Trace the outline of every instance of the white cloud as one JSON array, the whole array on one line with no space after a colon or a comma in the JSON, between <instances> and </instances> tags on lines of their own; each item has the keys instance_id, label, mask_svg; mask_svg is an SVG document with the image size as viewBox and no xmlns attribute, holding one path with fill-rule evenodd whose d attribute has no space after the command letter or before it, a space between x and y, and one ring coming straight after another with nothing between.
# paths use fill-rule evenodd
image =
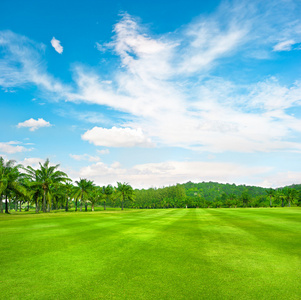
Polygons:
<instances>
[{"instance_id":1,"label":"white cloud","mask_svg":"<svg viewBox=\"0 0 301 300\"><path fill-rule=\"evenodd\" d=\"M217 77L204 80L200 78L197 83L191 80L189 73L206 71L215 66L218 59L236 53L245 43L250 42L250 31L254 30L252 20L248 16L244 19L248 12L241 13L241 8L234 10L227 8L234 17L226 25L220 21L220 15L200 19L177 34L177 38L162 35L154 38L145 33L135 18L125 14L115 27L113 41L102 46L114 50L121 58L123 68L113 79L113 84L109 86L104 84L101 76L78 67L76 81L79 89L77 94L69 94L69 101L82 101L108 106L116 110L130 114L128 121L124 121L120 126L132 128L142 128L144 134L161 145L182 147L213 152L235 151L244 152L290 150L301 150L301 145L291 134L289 143L286 138L293 132L299 132L299 120L285 113L285 109L299 104L301 87L297 82L290 87L282 86L273 79L245 86L237 85ZM97 138L96 129L88 132L82 136L97 145L115 145L119 140L112 136L109 142ZM259 43L259 39L251 42ZM224 14L221 9L220 14Z\"/></svg>"},{"instance_id":2,"label":"white cloud","mask_svg":"<svg viewBox=\"0 0 301 300\"><path fill-rule=\"evenodd\" d=\"M283 150L300 150L300 143L298 137L301 128L299 119L287 113L287 109L300 104L300 85L297 81L293 84L285 86L269 80L262 79L257 83L250 83L246 86L217 77L213 77L210 71L221 65L228 63L230 58L238 64L253 51L261 51L270 53L273 46L278 45L278 49L287 48L292 41L300 43L300 21L295 9L288 5L284 6L277 2L271 8L268 2L261 4L245 2L231 6L224 3L218 11L210 16L202 16L172 33L153 36L132 16L125 14L115 26L112 41L103 45L97 44L97 48L102 51L109 49L114 51L121 59L121 66L112 73L102 76L82 66L74 67L75 90L65 86L48 74L39 65L40 52L32 49L38 46L26 38L6 32L2 33L2 42L8 50L8 63L2 60L2 66L6 76L0 77L0 85L3 78L10 78L13 83L33 82L49 92L53 90L56 96L67 101L92 103L106 106L119 112L125 113L125 118L113 119L115 127L108 129L96 127L83 134L82 138L96 145L109 147L152 146L152 141L161 146L174 146L213 152L235 151L240 152L265 152ZM105 122L106 127L114 125L103 119L103 115L83 113L82 119L96 123ZM21 71L15 67L14 61L21 62ZM18 47L18 40L22 40L22 47ZM9 79L5 84L10 85Z\"/></svg>"},{"instance_id":3,"label":"white cloud","mask_svg":"<svg viewBox=\"0 0 301 300\"><path fill-rule=\"evenodd\" d=\"M99 127L95 127L87 131L82 135L82 139L90 142L97 146L114 147L136 147L134 146L143 147L153 147L154 145L149 138L146 137L140 128L136 129L126 128L121 128L113 127L110 129Z\"/></svg>"},{"instance_id":4,"label":"white cloud","mask_svg":"<svg viewBox=\"0 0 301 300\"><path fill-rule=\"evenodd\" d=\"M47 73L45 64L43 61L42 57L45 51L45 45L41 43L37 43L24 36L8 31L0 31L0 46L3 54L3 58L0 57L0 85L6 88L22 86L26 84L31 83L37 86L48 93L47 98L49 97L49 91L52 97L64 97L70 90L69 86L64 85L58 80L49 74Z\"/></svg>"},{"instance_id":5,"label":"white cloud","mask_svg":"<svg viewBox=\"0 0 301 300\"><path fill-rule=\"evenodd\" d=\"M40 128L44 127L48 127L53 126L47 121L46 121L42 118L40 118L36 120L32 118L30 119L18 124L17 127L20 128L25 127L29 128L30 131L34 131Z\"/></svg>"},{"instance_id":6,"label":"white cloud","mask_svg":"<svg viewBox=\"0 0 301 300\"><path fill-rule=\"evenodd\" d=\"M86 160L90 161L91 162L96 162L100 160L101 159L97 156L93 156L86 154L78 155L72 154L68 155L75 160L79 161Z\"/></svg>"},{"instance_id":7,"label":"white cloud","mask_svg":"<svg viewBox=\"0 0 301 300\"><path fill-rule=\"evenodd\" d=\"M32 150L19 145L16 145L16 142L14 141L11 142L5 142L7 143L0 142L0 151L8 154L12 154L22 152L28 151Z\"/></svg>"},{"instance_id":8,"label":"white cloud","mask_svg":"<svg viewBox=\"0 0 301 300\"><path fill-rule=\"evenodd\" d=\"M238 183L242 183L247 179L252 180L257 182L257 176L262 175L271 170L267 167L251 167L230 163L205 162L195 161L188 162L170 161L171 162L153 163L136 165L128 169L123 168L117 161L110 166L101 162L82 168L79 173L79 177L85 177L93 179L98 185L109 184L116 184L116 181L128 182L136 188L145 188L153 186L159 187L168 185L172 185L176 183L183 183L191 180L196 182L207 181L216 181L225 183L229 183L233 182Z\"/></svg>"},{"instance_id":9,"label":"white cloud","mask_svg":"<svg viewBox=\"0 0 301 300\"><path fill-rule=\"evenodd\" d=\"M273 47L273 51L288 51L292 50L292 46L296 43L295 42L294 40L289 40L281 42L280 42Z\"/></svg>"},{"instance_id":10,"label":"white cloud","mask_svg":"<svg viewBox=\"0 0 301 300\"><path fill-rule=\"evenodd\" d=\"M41 162L43 164L45 160L45 159L30 157L32 158L26 158L22 161L19 162L25 167L30 166L35 169L39 168L39 163Z\"/></svg>"},{"instance_id":11,"label":"white cloud","mask_svg":"<svg viewBox=\"0 0 301 300\"><path fill-rule=\"evenodd\" d=\"M274 188L279 187L283 187L289 185L296 184L300 184L301 180L301 172L291 171L288 171L284 172L277 172L272 175L266 176L263 181L259 183L260 186L267 187L272 187Z\"/></svg>"},{"instance_id":12,"label":"white cloud","mask_svg":"<svg viewBox=\"0 0 301 300\"><path fill-rule=\"evenodd\" d=\"M102 150L97 150L98 153L102 155L109 154L110 153L109 149L104 149Z\"/></svg>"},{"instance_id":13,"label":"white cloud","mask_svg":"<svg viewBox=\"0 0 301 300\"><path fill-rule=\"evenodd\" d=\"M51 41L51 44L57 53L58 52L60 54L62 54L63 50L63 47L61 45L59 40L55 39L55 37L53 37Z\"/></svg>"}]
</instances>

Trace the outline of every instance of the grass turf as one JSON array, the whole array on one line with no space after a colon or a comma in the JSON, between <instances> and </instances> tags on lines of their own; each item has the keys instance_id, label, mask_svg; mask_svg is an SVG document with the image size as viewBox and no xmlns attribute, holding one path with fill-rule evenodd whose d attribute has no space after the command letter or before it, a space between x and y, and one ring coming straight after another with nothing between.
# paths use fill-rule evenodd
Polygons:
<instances>
[{"instance_id":1,"label":"grass turf","mask_svg":"<svg viewBox=\"0 0 301 300\"><path fill-rule=\"evenodd\" d=\"M0 299L7 299L301 299L301 208L285 208L269 209L182 209L136 210L78 213L27 214L1 215L0 220Z\"/></svg>"}]
</instances>

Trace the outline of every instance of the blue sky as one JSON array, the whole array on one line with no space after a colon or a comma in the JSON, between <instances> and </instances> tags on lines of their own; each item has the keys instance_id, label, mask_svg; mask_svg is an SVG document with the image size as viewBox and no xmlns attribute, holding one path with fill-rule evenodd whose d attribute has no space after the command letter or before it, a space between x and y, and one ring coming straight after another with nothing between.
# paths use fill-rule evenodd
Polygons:
<instances>
[{"instance_id":1,"label":"blue sky","mask_svg":"<svg viewBox=\"0 0 301 300\"><path fill-rule=\"evenodd\" d=\"M34 167L47 158L54 164L59 163L72 179L88 178L101 185L123 181L139 188L157 187L190 181L213 181L274 187L301 182L301 2L288 0L274 1L73 1L12 1L2 0L0 4L0 102L1 112L0 155Z\"/></svg>"}]
</instances>

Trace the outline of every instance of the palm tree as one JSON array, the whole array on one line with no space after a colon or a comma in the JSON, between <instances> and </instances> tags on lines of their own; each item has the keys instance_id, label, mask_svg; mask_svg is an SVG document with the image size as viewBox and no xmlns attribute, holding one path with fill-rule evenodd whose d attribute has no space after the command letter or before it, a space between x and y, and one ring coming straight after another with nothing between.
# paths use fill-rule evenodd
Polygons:
<instances>
[{"instance_id":1,"label":"palm tree","mask_svg":"<svg viewBox=\"0 0 301 300\"><path fill-rule=\"evenodd\" d=\"M286 199L286 198L285 194L284 189L277 189L276 192L275 196L277 200L281 200L281 206L284 207L284 202Z\"/></svg>"},{"instance_id":2,"label":"palm tree","mask_svg":"<svg viewBox=\"0 0 301 300\"><path fill-rule=\"evenodd\" d=\"M290 207L291 206L291 202L295 202L294 201L297 197L298 191L294 189L288 187L284 187L286 188L283 188L283 192L285 200L288 202L288 206Z\"/></svg>"},{"instance_id":3,"label":"palm tree","mask_svg":"<svg viewBox=\"0 0 301 300\"><path fill-rule=\"evenodd\" d=\"M80 198L81 204L80 211L82 211L82 204L84 200L86 201L90 194L94 185L93 181L92 181L85 179L80 179L79 181L75 181L76 185L77 183L76 191L73 197ZM87 204L85 201L85 211L87 211Z\"/></svg>"},{"instance_id":4,"label":"palm tree","mask_svg":"<svg viewBox=\"0 0 301 300\"><path fill-rule=\"evenodd\" d=\"M104 206L104 210L106 210L106 203L112 196L114 192L114 188L110 184L106 186L103 186L102 189L102 193L106 196L103 199Z\"/></svg>"},{"instance_id":5,"label":"palm tree","mask_svg":"<svg viewBox=\"0 0 301 300\"><path fill-rule=\"evenodd\" d=\"M59 164L53 166L49 166L49 159L46 159L44 164L39 163L41 169L35 170L29 166L23 170L27 171L27 176L31 179L33 183L32 185L43 190L43 212L46 212L46 198L48 201L48 211L50 211L51 204L51 200L50 189L51 187L59 184L65 182L70 181L66 173L58 170Z\"/></svg>"},{"instance_id":6,"label":"palm tree","mask_svg":"<svg viewBox=\"0 0 301 300\"><path fill-rule=\"evenodd\" d=\"M117 187L116 189L117 193L121 198L121 208L123 211L124 207L124 201L128 199L129 200L133 201L134 199L134 192L132 187L127 183L123 183L117 182Z\"/></svg>"},{"instance_id":7,"label":"palm tree","mask_svg":"<svg viewBox=\"0 0 301 300\"><path fill-rule=\"evenodd\" d=\"M39 211L39 203L41 200L43 196L43 191L42 186L39 180L39 170L36 170L31 167L32 166L27 166L27 168L23 168L23 169L26 173L25 176L28 181L29 181L26 185L27 190L31 192L32 194L32 200L34 201L35 205L35 212L38 213Z\"/></svg>"},{"instance_id":8,"label":"palm tree","mask_svg":"<svg viewBox=\"0 0 301 300\"><path fill-rule=\"evenodd\" d=\"M15 193L16 197L18 195L22 195L24 192L24 190L20 183L21 174L19 171L20 165L15 165L15 161L13 160L8 160L6 163L5 161L1 156L0 159L0 184L1 206L1 211L3 211L2 204L2 195L5 195L5 213L9 213L8 204L8 197L13 193Z\"/></svg>"},{"instance_id":9,"label":"palm tree","mask_svg":"<svg viewBox=\"0 0 301 300\"><path fill-rule=\"evenodd\" d=\"M91 210L94 211L94 207L96 203L105 197L102 191L102 188L98 187L100 186L95 186L92 190L92 191L90 195Z\"/></svg>"},{"instance_id":10,"label":"palm tree","mask_svg":"<svg viewBox=\"0 0 301 300\"><path fill-rule=\"evenodd\" d=\"M65 195L66 197L65 210L67 213L69 209L68 204L70 199L72 199L74 192L74 186L72 184L68 183L67 182L65 186L64 184Z\"/></svg>"},{"instance_id":11,"label":"palm tree","mask_svg":"<svg viewBox=\"0 0 301 300\"><path fill-rule=\"evenodd\" d=\"M270 208L271 206L272 208L272 196L273 198L275 194L275 190L271 188L267 190L266 191L266 192L269 197Z\"/></svg>"}]
</instances>

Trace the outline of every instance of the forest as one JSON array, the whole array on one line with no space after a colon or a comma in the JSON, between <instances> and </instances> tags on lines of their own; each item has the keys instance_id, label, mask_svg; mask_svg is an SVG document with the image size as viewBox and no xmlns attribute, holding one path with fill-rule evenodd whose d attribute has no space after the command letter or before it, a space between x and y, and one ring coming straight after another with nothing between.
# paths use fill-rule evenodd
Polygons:
<instances>
[{"instance_id":1,"label":"forest","mask_svg":"<svg viewBox=\"0 0 301 300\"><path fill-rule=\"evenodd\" d=\"M66 211L94 211L96 207L105 211L107 207L131 208L144 209L167 208L226 208L249 207L301 206L301 185L293 185L275 189L244 185L226 184L211 182L194 183L190 181L186 183L159 188L135 189L128 183L117 182L116 186L109 185L99 186L89 179L83 178L73 183L67 174L59 170L59 165L51 166L48 158L44 163L40 163L39 168L35 169L30 166L25 167L12 160L6 160L0 156L0 212L9 213L12 209L16 211L24 211L35 210L36 213L62 209Z\"/></svg>"}]
</instances>

